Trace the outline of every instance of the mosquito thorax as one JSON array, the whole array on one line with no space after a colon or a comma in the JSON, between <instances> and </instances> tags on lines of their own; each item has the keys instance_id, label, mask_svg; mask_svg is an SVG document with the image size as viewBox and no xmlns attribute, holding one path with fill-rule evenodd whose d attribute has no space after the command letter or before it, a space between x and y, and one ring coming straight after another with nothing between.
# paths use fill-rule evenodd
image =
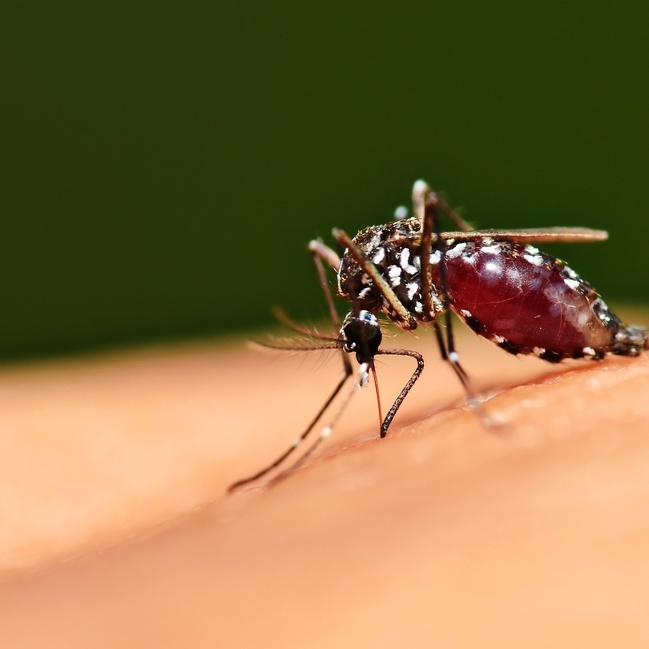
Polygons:
<instances>
[{"instance_id":1,"label":"mosquito thorax","mask_svg":"<svg viewBox=\"0 0 649 649\"><path fill-rule=\"evenodd\" d=\"M360 231L353 239L354 243L383 276L406 309L420 322L426 322L434 319L436 313L442 312L442 304L438 297L436 286L432 287L432 296L433 312L425 312L421 290L421 261L419 255L418 245L413 237L421 232L421 223L415 217L378 226L373 226ZM338 273L338 287L340 296L357 302L360 308L375 312L381 311L394 321L400 321L391 309L382 292L372 281L349 252L345 250ZM435 251L431 256L431 263L436 263L439 259L439 252Z\"/></svg>"},{"instance_id":2,"label":"mosquito thorax","mask_svg":"<svg viewBox=\"0 0 649 649\"><path fill-rule=\"evenodd\" d=\"M343 322L340 333L344 343L343 349L350 353L355 352L358 363L371 363L378 350L382 340L382 335L378 319L375 315L365 310L362 310L357 314L353 312L348 313Z\"/></svg>"}]
</instances>

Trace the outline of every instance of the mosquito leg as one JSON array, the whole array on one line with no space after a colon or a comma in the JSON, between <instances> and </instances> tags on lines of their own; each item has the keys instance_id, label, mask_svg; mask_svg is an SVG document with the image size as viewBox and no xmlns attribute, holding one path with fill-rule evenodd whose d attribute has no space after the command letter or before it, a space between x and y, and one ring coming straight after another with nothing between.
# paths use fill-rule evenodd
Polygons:
<instances>
[{"instance_id":1,"label":"mosquito leg","mask_svg":"<svg viewBox=\"0 0 649 649\"><path fill-rule=\"evenodd\" d=\"M438 321L438 308L448 308L443 299L441 304L436 309L433 303L433 292L437 290L433 288L431 257L433 245L433 228L435 232L435 247L440 253L440 262L443 251L444 243L439 235L440 227L435 202L428 200L430 196L434 195L427 184L423 181L418 181L413 188L413 209L421 224L422 229L420 250L421 276L421 290L424 312L431 320L442 359L449 361L447 345Z\"/></svg>"},{"instance_id":2,"label":"mosquito leg","mask_svg":"<svg viewBox=\"0 0 649 649\"><path fill-rule=\"evenodd\" d=\"M339 329L341 324L337 313L330 288L327 279L325 269L323 265L323 260L327 262L331 268L337 272L340 266L341 261L338 255L330 248L318 240L312 240L309 244L309 249L315 264L319 280L324 293L332 323L336 329Z\"/></svg>"},{"instance_id":3,"label":"mosquito leg","mask_svg":"<svg viewBox=\"0 0 649 649\"><path fill-rule=\"evenodd\" d=\"M425 316L435 321L437 320L437 314L433 302L433 290L431 262L433 227L433 223L437 218L434 205L428 206L425 199L431 192L427 184L423 181L417 181L413 188L413 209L421 225L421 241L419 254L421 267L421 291L423 306L423 312ZM442 357L446 357L445 350L441 345Z\"/></svg>"},{"instance_id":4,"label":"mosquito leg","mask_svg":"<svg viewBox=\"0 0 649 649\"><path fill-rule=\"evenodd\" d=\"M462 366L459 361L459 355L456 351L453 330L452 312L448 308L444 314L446 330L446 343L447 359L460 381L467 395L469 407L477 413L485 426L491 426L493 423L490 416L487 414L472 388L468 375Z\"/></svg>"},{"instance_id":5,"label":"mosquito leg","mask_svg":"<svg viewBox=\"0 0 649 649\"><path fill-rule=\"evenodd\" d=\"M446 243L441 236L441 228L435 207L435 203L429 203L430 207L427 212L430 210L431 221L435 230L436 240L436 248L440 253L439 269L441 297L444 315L446 335L446 348L447 358L461 382L469 398L469 402L474 404L477 403L476 397L471 387L468 376L459 361L459 356L456 350L454 338L452 315L448 293L448 285L446 269Z\"/></svg>"},{"instance_id":6,"label":"mosquito leg","mask_svg":"<svg viewBox=\"0 0 649 649\"><path fill-rule=\"evenodd\" d=\"M455 348L452 324L452 315L449 310L445 315L445 320L447 340L447 347L448 359L461 382L469 399L470 404L474 405L478 402L471 385L467 374L459 362L459 356Z\"/></svg>"},{"instance_id":7,"label":"mosquito leg","mask_svg":"<svg viewBox=\"0 0 649 649\"><path fill-rule=\"evenodd\" d=\"M295 440L291 446L272 463L255 474L232 484L227 490L231 492L266 475L277 467L297 449L310 434L319 420L330 406L341 390L353 372L351 364L347 354L341 350L344 373L333 391L302 434ZM340 265L340 259L334 251L319 241L315 240L310 242L309 246L328 307L330 317L336 331L340 329L341 324L335 308L332 295L328 285L325 269L323 264L323 260L336 270ZM288 325L297 330L312 335L309 331L292 322L287 316L279 315ZM326 336L319 336L325 339L331 339Z\"/></svg>"},{"instance_id":8,"label":"mosquito leg","mask_svg":"<svg viewBox=\"0 0 649 649\"><path fill-rule=\"evenodd\" d=\"M274 478L273 482L283 479L299 468L327 437L329 437L335 425L355 393L362 386L368 371L371 367L365 362L359 369L359 379L355 383L337 412L328 425L323 428L319 436L309 448L297 461L294 465ZM424 360L422 355L415 351L402 349L387 349L377 351L377 355L390 355L407 356L416 359L417 366L410 378L404 386L383 421L380 430L380 438L385 437L388 429L404 400L420 376L424 368Z\"/></svg>"},{"instance_id":9,"label":"mosquito leg","mask_svg":"<svg viewBox=\"0 0 649 649\"><path fill-rule=\"evenodd\" d=\"M274 461L270 464L250 477L237 481L228 487L228 492L232 492L245 485L255 481L269 473L278 466L296 450L309 435L319 420L339 393L351 374L345 372L329 397L317 413L304 432L295 440L291 446Z\"/></svg>"},{"instance_id":10,"label":"mosquito leg","mask_svg":"<svg viewBox=\"0 0 649 649\"><path fill-rule=\"evenodd\" d=\"M443 333L440 328L439 322L435 318L432 322L433 329L436 337L442 360L444 361L448 361L448 355L446 347L446 343L443 336Z\"/></svg>"},{"instance_id":11,"label":"mosquito leg","mask_svg":"<svg viewBox=\"0 0 649 649\"><path fill-rule=\"evenodd\" d=\"M369 367L369 363L364 363L360 365L357 376L358 380L354 382L347 395L335 414L329 422L321 431L319 435L295 463L272 479L272 483L282 480L296 471L315 451L326 438L330 436L337 422L347 407L355 393L362 388L366 381ZM340 384L339 388L343 387Z\"/></svg>"},{"instance_id":12,"label":"mosquito leg","mask_svg":"<svg viewBox=\"0 0 649 649\"><path fill-rule=\"evenodd\" d=\"M433 191L425 181L417 180L413 187L413 201L415 204L415 214L417 214L417 206L416 201L421 200L424 204L432 203L442 211L456 226L460 231L470 231L475 229L459 215L456 210L452 209L440 195Z\"/></svg>"},{"instance_id":13,"label":"mosquito leg","mask_svg":"<svg viewBox=\"0 0 649 649\"><path fill-rule=\"evenodd\" d=\"M309 244L309 248L317 271L319 280L326 300L329 313L335 331L340 331L341 323L338 314L336 310L332 294L328 283L323 261L327 262L329 266L337 272L341 263L340 257L330 248L318 240L312 240ZM346 353L341 350L341 356L346 376L352 375L352 365Z\"/></svg>"},{"instance_id":14,"label":"mosquito leg","mask_svg":"<svg viewBox=\"0 0 649 649\"><path fill-rule=\"evenodd\" d=\"M455 348L452 326L452 315L449 309L445 314L445 319L447 338L448 361L461 382L467 396L467 401L469 406L478 416L482 424L488 428L493 428L497 426L497 423L487 412L473 390L468 376L459 361L459 356Z\"/></svg>"},{"instance_id":15,"label":"mosquito leg","mask_svg":"<svg viewBox=\"0 0 649 649\"><path fill-rule=\"evenodd\" d=\"M469 378L459 361L459 357L455 345L446 271L446 241L442 238L441 226L437 209L439 205L460 229L471 228L454 212L422 181L418 181L413 188L413 202L415 211L419 216L422 227L421 249L420 253L422 280L422 296L425 311L435 317L434 327L442 358L448 361L459 379L466 393L471 407L482 412L481 407L470 384ZM432 273L430 259L433 247L440 257L438 264L440 287L439 293L446 331L446 340L444 341L433 303L433 286L430 278ZM481 412L481 417L486 420L486 415Z\"/></svg>"},{"instance_id":16,"label":"mosquito leg","mask_svg":"<svg viewBox=\"0 0 649 649\"><path fill-rule=\"evenodd\" d=\"M461 382L469 399L469 403L474 407L477 402L476 396L472 389L468 376L459 361L459 356L455 348L452 315L448 293L448 286L446 268L446 243L441 236L441 227L437 213L435 201L429 201L426 212L427 220L430 220L435 231L435 247L440 253L439 269L441 297L444 315L446 334L446 348L447 358Z\"/></svg>"},{"instance_id":17,"label":"mosquito leg","mask_svg":"<svg viewBox=\"0 0 649 649\"><path fill-rule=\"evenodd\" d=\"M468 223L458 214L456 210L452 209L439 194L433 193L430 200L433 200L442 212L462 231L470 231L474 230L474 227Z\"/></svg>"},{"instance_id":18,"label":"mosquito leg","mask_svg":"<svg viewBox=\"0 0 649 649\"><path fill-rule=\"evenodd\" d=\"M412 375L403 388L384 419L380 429L380 438L385 437L388 429L402 403L420 376L424 368L424 363L423 356L417 352L411 350L399 349L384 349L377 351L377 355L391 355L408 356L416 360L417 366Z\"/></svg>"}]
</instances>

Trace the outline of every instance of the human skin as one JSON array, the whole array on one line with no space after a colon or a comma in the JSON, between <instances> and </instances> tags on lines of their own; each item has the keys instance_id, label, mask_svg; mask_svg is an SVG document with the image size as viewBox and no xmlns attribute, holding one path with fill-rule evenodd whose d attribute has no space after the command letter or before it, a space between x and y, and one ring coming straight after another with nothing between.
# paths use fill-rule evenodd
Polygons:
<instances>
[{"instance_id":1,"label":"human skin","mask_svg":"<svg viewBox=\"0 0 649 649\"><path fill-rule=\"evenodd\" d=\"M440 361L431 335L402 335L383 344L416 348L427 358L424 376L405 402L385 440L377 439L378 419L373 388L358 394L325 445L286 480L227 495L227 485L270 462L299 434L332 389L342 369L335 353L275 357L249 350L241 340L167 347L5 368L0 375L0 575L0 647L188 647L647 646L649 642L649 355L550 365L534 358L514 358L466 331L458 338L463 360L490 416L501 425L487 430L468 408L453 372ZM378 364L384 411L414 368L411 360L389 357ZM648 315L622 313L627 321L648 322Z\"/></svg>"}]
</instances>

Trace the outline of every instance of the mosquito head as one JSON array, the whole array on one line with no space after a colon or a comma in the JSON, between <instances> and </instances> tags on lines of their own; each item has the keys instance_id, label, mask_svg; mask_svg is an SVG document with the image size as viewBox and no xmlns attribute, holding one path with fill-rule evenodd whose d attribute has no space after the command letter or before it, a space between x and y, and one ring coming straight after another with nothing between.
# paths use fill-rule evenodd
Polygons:
<instances>
[{"instance_id":1,"label":"mosquito head","mask_svg":"<svg viewBox=\"0 0 649 649\"><path fill-rule=\"evenodd\" d=\"M341 329L341 336L344 343L344 350L348 352L355 352L358 363L368 363L371 367L373 364L373 359L377 352L382 340L382 335L377 317L369 312L362 309L358 314L351 312L345 317Z\"/></svg>"}]
</instances>

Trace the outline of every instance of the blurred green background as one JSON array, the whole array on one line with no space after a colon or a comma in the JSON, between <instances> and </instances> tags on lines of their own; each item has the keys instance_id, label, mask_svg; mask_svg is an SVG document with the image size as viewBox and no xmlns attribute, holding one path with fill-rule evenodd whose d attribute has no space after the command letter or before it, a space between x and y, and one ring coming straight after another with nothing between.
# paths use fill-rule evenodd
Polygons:
<instances>
[{"instance_id":1,"label":"blurred green background","mask_svg":"<svg viewBox=\"0 0 649 649\"><path fill-rule=\"evenodd\" d=\"M649 97L649 4L638 2L445 2L393 3L212 1L208 2L4 2L0 10L1 132L0 356L6 358L72 352L115 345L255 329L272 322L271 305L282 305L298 318L317 319L326 313L305 244L316 235L328 239L332 225L354 232L361 227L390 220L396 206L409 202L412 182L420 176L445 192L453 204L467 206L466 217L481 227L584 225L609 229L610 243L554 249L611 301L647 300L647 169Z\"/></svg>"}]
</instances>

